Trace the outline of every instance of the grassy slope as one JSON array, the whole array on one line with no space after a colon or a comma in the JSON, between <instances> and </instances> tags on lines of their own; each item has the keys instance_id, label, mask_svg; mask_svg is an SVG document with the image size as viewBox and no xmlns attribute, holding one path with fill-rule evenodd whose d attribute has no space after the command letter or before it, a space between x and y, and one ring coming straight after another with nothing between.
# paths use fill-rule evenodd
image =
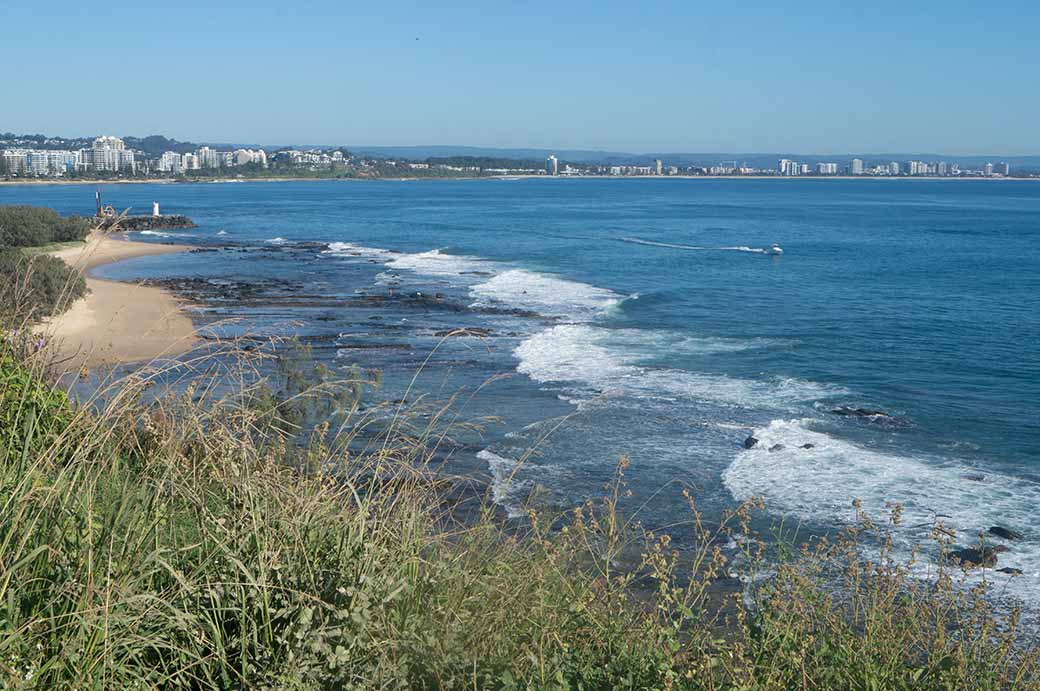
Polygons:
<instances>
[{"instance_id":1,"label":"grassy slope","mask_svg":"<svg viewBox=\"0 0 1040 691\"><path fill-rule=\"evenodd\" d=\"M84 246L85 242L81 240L76 240L72 241L47 243L39 246L27 247L21 248L24 253L31 256L59 251L64 249Z\"/></svg>"},{"instance_id":2,"label":"grassy slope","mask_svg":"<svg viewBox=\"0 0 1040 691\"><path fill-rule=\"evenodd\" d=\"M147 374L118 382L111 402L89 413L47 386L39 358L10 336L0 344L0 677L3 688L75 689L170 688L241 689L453 688L934 689L1033 688L1034 653L1012 654L1011 637L998 634L983 603L951 587L945 574L938 588L918 587L897 562L861 560L848 537L791 558L755 591L759 607L750 611L738 597L722 623L712 585L730 568L717 548L726 531L699 529L691 504L690 550L678 556L667 537L647 535L623 521L624 462L609 496L557 518L533 514L524 534L504 533L489 512L462 525L454 522L437 478L424 470L434 430L410 427L403 418L362 444L359 429L375 421L353 416L336 442L296 449L283 443L284 407L269 391L244 389L218 401L199 388L148 406L138 401L147 386ZM754 571L756 543L748 533L746 506L732 517L732 530L745 535L747 572ZM834 579L846 583L846 597L834 597Z\"/></svg>"}]
</instances>

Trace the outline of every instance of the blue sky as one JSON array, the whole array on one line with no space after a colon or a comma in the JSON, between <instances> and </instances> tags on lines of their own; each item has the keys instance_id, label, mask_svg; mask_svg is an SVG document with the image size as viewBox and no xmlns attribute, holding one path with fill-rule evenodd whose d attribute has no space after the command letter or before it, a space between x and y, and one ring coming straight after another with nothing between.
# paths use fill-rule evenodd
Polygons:
<instances>
[{"instance_id":1,"label":"blue sky","mask_svg":"<svg viewBox=\"0 0 1040 691\"><path fill-rule=\"evenodd\" d=\"M433 3L234 0L151 2L138 0L58 1L0 1L4 75L0 83L0 130L71 135L160 133L194 141L392 145L432 144L603 149L629 151L709 151L829 153L877 151L1012 154L1040 154L1040 56L1035 48L1040 2L1015 0L998 3L917 1L853 3L821 2L581 2L526 0Z\"/></svg>"}]
</instances>

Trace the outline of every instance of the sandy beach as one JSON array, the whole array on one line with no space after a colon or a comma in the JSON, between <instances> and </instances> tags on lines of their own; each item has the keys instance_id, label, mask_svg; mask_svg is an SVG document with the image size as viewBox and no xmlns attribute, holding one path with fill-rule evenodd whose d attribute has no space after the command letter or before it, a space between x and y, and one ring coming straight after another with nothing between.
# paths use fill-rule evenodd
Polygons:
<instances>
[{"instance_id":1,"label":"sandy beach","mask_svg":"<svg viewBox=\"0 0 1040 691\"><path fill-rule=\"evenodd\" d=\"M102 265L136 257L181 252L190 247L136 242L94 234L82 245L58 250L50 254L85 272L89 294L77 301L64 313L42 324L37 330L46 335L67 368L91 367L131 362L149 362L174 356L190 350L196 342L195 328L190 318L184 314L178 301L169 293L162 289L90 277L90 272Z\"/></svg>"}]
</instances>

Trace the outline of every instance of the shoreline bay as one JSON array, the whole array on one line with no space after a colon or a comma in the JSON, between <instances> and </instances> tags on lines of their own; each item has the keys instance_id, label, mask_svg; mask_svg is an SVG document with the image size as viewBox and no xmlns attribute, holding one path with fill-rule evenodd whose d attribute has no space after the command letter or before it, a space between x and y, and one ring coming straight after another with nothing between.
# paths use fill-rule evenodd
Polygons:
<instances>
[{"instance_id":1,"label":"shoreline bay","mask_svg":"<svg viewBox=\"0 0 1040 691\"><path fill-rule=\"evenodd\" d=\"M153 361L172 357L188 351L197 343L194 323L183 311L180 301L164 289L92 277L92 271L102 266L137 257L183 252L192 249L186 245L163 245L133 241L94 234L82 245L59 249L49 254L84 272L88 294L74 302L67 311L46 321L36 329L46 336L67 369Z\"/></svg>"}]
</instances>

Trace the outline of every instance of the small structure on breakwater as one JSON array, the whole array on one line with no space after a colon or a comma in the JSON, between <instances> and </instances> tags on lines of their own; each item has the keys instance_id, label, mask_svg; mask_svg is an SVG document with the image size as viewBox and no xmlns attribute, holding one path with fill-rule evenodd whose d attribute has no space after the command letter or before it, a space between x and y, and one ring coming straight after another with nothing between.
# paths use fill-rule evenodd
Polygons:
<instances>
[{"instance_id":1,"label":"small structure on breakwater","mask_svg":"<svg viewBox=\"0 0 1040 691\"><path fill-rule=\"evenodd\" d=\"M158 201L153 201L151 216L118 214L112 206L106 206L102 205L100 186L96 192L96 214L95 218L98 224L98 228L104 231L123 231L136 232L150 230L185 228L193 228L197 226L189 217L182 215L163 215L159 213L159 205Z\"/></svg>"}]
</instances>

